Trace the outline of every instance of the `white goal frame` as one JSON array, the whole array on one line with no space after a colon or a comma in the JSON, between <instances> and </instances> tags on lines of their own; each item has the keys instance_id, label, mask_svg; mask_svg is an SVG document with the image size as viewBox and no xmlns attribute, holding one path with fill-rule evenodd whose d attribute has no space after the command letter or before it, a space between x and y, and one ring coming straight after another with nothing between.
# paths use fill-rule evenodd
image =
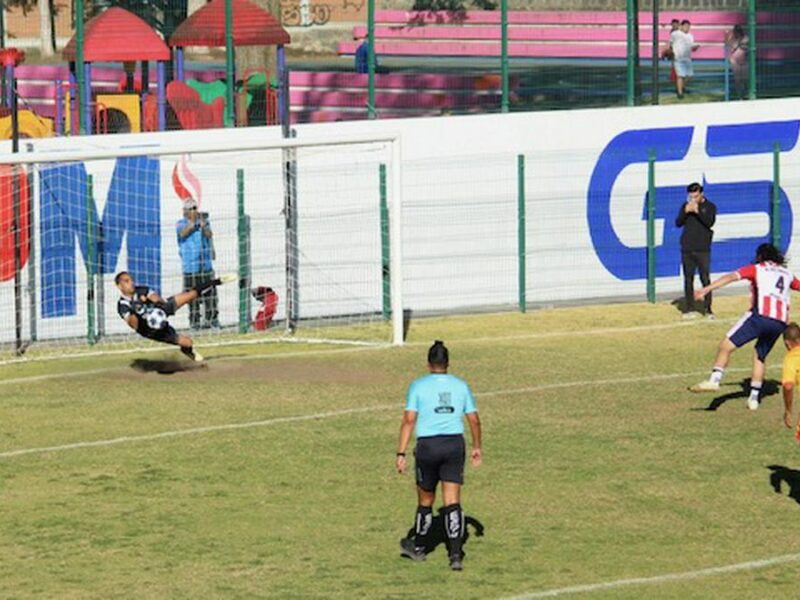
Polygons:
<instances>
[{"instance_id":1,"label":"white goal frame","mask_svg":"<svg viewBox=\"0 0 800 600\"><path fill-rule=\"evenodd\" d=\"M401 137L399 133L377 133L329 137L318 136L303 138L296 137L274 141L254 140L221 141L213 139L201 145L177 141L173 143L166 142L157 146L143 144L135 147L117 148L88 148L77 150L7 153L0 153L0 164L17 165L33 165L137 157L155 157L188 154L209 154L231 152L261 151L380 144L389 144L389 166L391 179L389 187L388 202L390 222L390 270L392 345L401 346L404 342L402 233L402 208Z\"/></svg>"}]
</instances>

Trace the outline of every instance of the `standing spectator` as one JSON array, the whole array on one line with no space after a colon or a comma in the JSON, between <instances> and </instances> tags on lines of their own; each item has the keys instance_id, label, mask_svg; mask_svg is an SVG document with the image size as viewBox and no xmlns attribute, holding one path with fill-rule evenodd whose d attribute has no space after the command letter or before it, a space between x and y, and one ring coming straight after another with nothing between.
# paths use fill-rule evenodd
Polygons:
<instances>
[{"instance_id":1,"label":"standing spectator","mask_svg":"<svg viewBox=\"0 0 800 600\"><path fill-rule=\"evenodd\" d=\"M712 228L715 222L717 209L715 205L704 196L702 186L695 182L686 187L688 194L686 202L681 206L676 219L676 226L682 227L681 244L682 263L684 278L684 297L683 318L693 318L698 315L694 310L694 274L697 269L703 286L708 286L710 281L710 253L713 234ZM711 294L707 293L704 299L705 313L709 319L714 319Z\"/></svg>"},{"instance_id":2,"label":"standing spectator","mask_svg":"<svg viewBox=\"0 0 800 600\"><path fill-rule=\"evenodd\" d=\"M682 99L687 90L687 87L693 75L693 69L691 53L699 48L699 44L695 44L693 36L690 32L691 25L688 20L683 20L679 29L671 34L670 40L674 55L674 62L676 73L676 90L678 98Z\"/></svg>"},{"instance_id":3,"label":"standing spectator","mask_svg":"<svg viewBox=\"0 0 800 600\"><path fill-rule=\"evenodd\" d=\"M732 30L726 32L725 37L725 41L728 52L728 59L732 69L734 84L734 93L737 98L741 99L745 99L748 86L748 47L749 39L741 25L735 25Z\"/></svg>"},{"instance_id":4,"label":"standing spectator","mask_svg":"<svg viewBox=\"0 0 800 600\"><path fill-rule=\"evenodd\" d=\"M178 246L182 264L184 289L192 289L214 279L213 261L214 257L213 234L207 213L198 212L195 200L190 198L183 203L183 216L176 224ZM198 298L190 303L190 326L194 329L202 327L218 327L218 299L216 289L212 288L210 292ZM205 321L201 326L201 304L204 313Z\"/></svg>"},{"instance_id":5,"label":"standing spectator","mask_svg":"<svg viewBox=\"0 0 800 600\"><path fill-rule=\"evenodd\" d=\"M463 481L465 458L464 419L469 422L472 438L471 462L476 467L482 463L481 426L474 398L467 383L448 373L449 353L443 342L437 340L428 350L428 366L431 373L414 381L409 388L396 457L396 469L400 474L407 470L406 452L413 429L416 436L415 460L418 502L412 538L403 538L400 543L402 555L413 560L424 560L426 556L422 541L430 532L433 519L432 512L437 486L440 481L444 506L442 510L451 570L463 570L462 544L465 532L465 518L460 502L460 494Z\"/></svg>"},{"instance_id":6,"label":"standing spectator","mask_svg":"<svg viewBox=\"0 0 800 600\"><path fill-rule=\"evenodd\" d=\"M357 48L355 54L355 73L366 74L369 72L369 64L368 66L370 47L370 41L368 35ZM377 53L375 56L375 72L377 72L379 67Z\"/></svg>"},{"instance_id":7,"label":"standing spectator","mask_svg":"<svg viewBox=\"0 0 800 600\"><path fill-rule=\"evenodd\" d=\"M671 24L670 37L668 42L661 51L661 58L664 60L670 60L671 68L669 77L670 81L674 82L678 79L675 70L674 55L674 51L672 47L672 34L680 29L680 21L677 19L672 19Z\"/></svg>"}]
</instances>

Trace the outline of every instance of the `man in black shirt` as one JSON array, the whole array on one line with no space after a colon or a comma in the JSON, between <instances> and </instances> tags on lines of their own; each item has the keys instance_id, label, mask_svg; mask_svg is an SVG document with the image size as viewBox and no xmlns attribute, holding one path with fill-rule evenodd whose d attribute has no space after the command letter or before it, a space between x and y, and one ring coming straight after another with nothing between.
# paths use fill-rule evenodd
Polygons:
<instances>
[{"instance_id":1,"label":"man in black shirt","mask_svg":"<svg viewBox=\"0 0 800 600\"><path fill-rule=\"evenodd\" d=\"M703 187L698 183L692 183L687 188L688 195L685 203L681 206L676 221L676 226L683 228L681 240L682 263L684 278L684 318L691 318L695 316L694 307L694 276L696 269L704 287L710 284L710 253L713 234L712 228L715 222L717 209L715 205L703 195ZM714 318L711 306L711 294L707 294L704 299L705 314L710 318Z\"/></svg>"},{"instance_id":2,"label":"man in black shirt","mask_svg":"<svg viewBox=\"0 0 800 600\"><path fill-rule=\"evenodd\" d=\"M196 362L203 362L203 357L194 351L192 338L179 333L168 323L167 318L175 313L179 308L196 299L205 292L220 284L236 280L236 275L229 275L200 284L193 289L172 296L165 300L158 293L147 286L137 286L128 272L122 271L115 276L115 282L121 293L117 306L118 314L133 329L143 337L164 343L178 345L182 353Z\"/></svg>"}]
</instances>

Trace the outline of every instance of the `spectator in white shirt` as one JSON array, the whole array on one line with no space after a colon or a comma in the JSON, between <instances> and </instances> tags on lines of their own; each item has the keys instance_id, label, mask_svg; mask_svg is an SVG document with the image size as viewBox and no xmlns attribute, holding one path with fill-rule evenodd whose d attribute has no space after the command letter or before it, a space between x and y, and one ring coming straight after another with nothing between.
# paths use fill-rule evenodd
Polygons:
<instances>
[{"instance_id":1,"label":"spectator in white shirt","mask_svg":"<svg viewBox=\"0 0 800 600\"><path fill-rule=\"evenodd\" d=\"M683 20L679 30L672 32L670 41L674 55L674 63L677 77L676 80L676 90L678 98L683 98L687 86L693 74L693 69L691 53L699 48L699 45L694 42L693 34L689 33L691 25L688 20Z\"/></svg>"}]
</instances>

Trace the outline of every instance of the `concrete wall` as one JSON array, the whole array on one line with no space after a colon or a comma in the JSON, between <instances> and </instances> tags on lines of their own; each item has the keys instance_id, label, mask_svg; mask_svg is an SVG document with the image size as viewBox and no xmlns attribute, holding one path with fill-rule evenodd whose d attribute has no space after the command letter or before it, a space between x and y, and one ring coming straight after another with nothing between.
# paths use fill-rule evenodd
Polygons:
<instances>
[{"instance_id":1,"label":"concrete wall","mask_svg":"<svg viewBox=\"0 0 800 600\"><path fill-rule=\"evenodd\" d=\"M751 261L755 246L769 237L773 144L782 145L782 241L790 253L800 239L793 215L800 207L800 150L798 146L800 99L764 101L356 122L297 126L298 139L342 141L350 136L400 134L402 142L402 250L405 307L416 311L471 310L514 303L517 298L517 154L526 156L527 297L537 303L626 297L645 298L647 158L652 150L656 156L656 247L657 291L681 294L679 235L674 220L690 181L701 181L719 209L711 258L714 273L726 272ZM285 298L282 158L279 151L205 155L197 151L210 139L234 148L280 140L280 127L246 129L27 140L23 151L115 150L136 145L172 154L144 164L109 160L85 162L85 171L93 175L98 215L130 215L126 239L108 264L109 274L128 267L148 284L169 293L183 285L174 228L182 208L173 177L178 152L192 152L188 165L196 177L202 210L211 213L219 273L237 269L236 168L245 170L246 210L251 218L255 284L272 286ZM378 163L388 163L391 183L394 164L384 146L345 146L298 151L297 159L302 314L309 317L381 309L381 282ZM76 306L59 314L39 315L42 339L85 333L85 269L77 243L64 262L45 261L36 268L37 278L57 268L59 285L38 284L40 292L63 304L69 287ZM43 261L55 237L48 235L39 198L63 207L76 205L82 216L86 192L80 166L59 185L34 183L36 260ZM237 289L233 287L221 291L221 318L226 325L237 322ZM106 277L106 309L109 332L121 333L126 327L113 313L114 286ZM144 266L128 260L138 243L156 247ZM0 310L13 306L13 280L0 282ZM79 219L59 226L72 229L66 241L86 235ZM13 338L12 320L0 322L0 344ZM0 163L8 162L9 142L0 143ZM140 209L119 212L127 202ZM143 229L154 232L152 239L141 235ZM155 189L140 182L156 180ZM185 327L184 314L175 323ZM154 210L141 209L147 201Z\"/></svg>"}]
</instances>

